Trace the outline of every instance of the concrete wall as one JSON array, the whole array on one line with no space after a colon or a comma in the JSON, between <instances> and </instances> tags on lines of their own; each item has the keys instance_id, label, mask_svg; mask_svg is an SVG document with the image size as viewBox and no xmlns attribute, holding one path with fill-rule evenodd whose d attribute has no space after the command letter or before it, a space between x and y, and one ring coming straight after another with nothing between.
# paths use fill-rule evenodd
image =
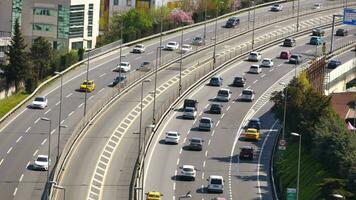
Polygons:
<instances>
[{"instance_id":1,"label":"concrete wall","mask_svg":"<svg viewBox=\"0 0 356 200\"><path fill-rule=\"evenodd\" d=\"M326 96L327 95L331 93L334 93L346 91L346 83L352 80L356 77L356 58L354 58L332 70L328 72L326 80L327 80L325 92Z\"/></svg>"}]
</instances>

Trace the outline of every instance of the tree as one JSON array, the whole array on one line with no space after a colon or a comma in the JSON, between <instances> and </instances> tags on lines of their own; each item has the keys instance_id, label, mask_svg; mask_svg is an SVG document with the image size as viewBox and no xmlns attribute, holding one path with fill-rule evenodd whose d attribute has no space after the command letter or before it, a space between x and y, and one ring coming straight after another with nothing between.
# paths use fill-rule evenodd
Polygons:
<instances>
[{"instance_id":1,"label":"tree","mask_svg":"<svg viewBox=\"0 0 356 200\"><path fill-rule=\"evenodd\" d=\"M30 50L31 50L31 57L34 64L34 69L35 71L34 76L35 74L38 80L42 80L47 76L49 75L50 68L50 64L53 57L53 50L50 43L42 37L39 37L35 39L33 44Z\"/></svg>"},{"instance_id":2,"label":"tree","mask_svg":"<svg viewBox=\"0 0 356 200\"><path fill-rule=\"evenodd\" d=\"M345 199L350 199L355 196L349 191L345 190L346 182L347 181L343 179L331 178L328 178L324 179L323 183L319 185L321 192L321 198L327 200L335 199L333 196L333 194L339 194L345 197L347 198Z\"/></svg>"},{"instance_id":3,"label":"tree","mask_svg":"<svg viewBox=\"0 0 356 200\"><path fill-rule=\"evenodd\" d=\"M14 31L10 46L9 45L9 50L6 54L9 58L9 64L4 68L4 72L6 79L8 88L11 83L15 82L15 89L17 93L20 89L21 85L27 77L29 70L30 63L29 62L28 56L25 50L26 46L24 43L24 40L22 36L18 19L16 19L15 22Z\"/></svg>"}]
</instances>

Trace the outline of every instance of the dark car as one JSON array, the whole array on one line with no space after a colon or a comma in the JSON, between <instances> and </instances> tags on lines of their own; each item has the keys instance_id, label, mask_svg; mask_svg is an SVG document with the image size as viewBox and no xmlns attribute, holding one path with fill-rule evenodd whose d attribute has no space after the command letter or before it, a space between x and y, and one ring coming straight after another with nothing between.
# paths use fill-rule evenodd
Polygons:
<instances>
[{"instance_id":1,"label":"dark car","mask_svg":"<svg viewBox=\"0 0 356 200\"><path fill-rule=\"evenodd\" d=\"M214 86L222 86L223 82L223 79L222 78L218 76L215 76L211 78L209 84L209 85Z\"/></svg>"},{"instance_id":2,"label":"dark car","mask_svg":"<svg viewBox=\"0 0 356 200\"><path fill-rule=\"evenodd\" d=\"M292 47L296 45L296 40L293 38L286 38L283 43L283 46L288 47Z\"/></svg>"},{"instance_id":3,"label":"dark car","mask_svg":"<svg viewBox=\"0 0 356 200\"><path fill-rule=\"evenodd\" d=\"M203 38L198 36L197 36L193 38L192 41L192 45L199 46L203 45Z\"/></svg>"},{"instance_id":4,"label":"dark car","mask_svg":"<svg viewBox=\"0 0 356 200\"><path fill-rule=\"evenodd\" d=\"M240 24L240 19L239 19L236 17L232 17L228 19L225 25L226 28L232 28Z\"/></svg>"},{"instance_id":5,"label":"dark car","mask_svg":"<svg viewBox=\"0 0 356 200\"><path fill-rule=\"evenodd\" d=\"M259 118L251 118L248 123L247 128L254 128L258 130L260 130L261 126L261 123Z\"/></svg>"},{"instance_id":6,"label":"dark car","mask_svg":"<svg viewBox=\"0 0 356 200\"><path fill-rule=\"evenodd\" d=\"M313 45L318 45L322 44L322 38L318 36L312 36L310 39L310 44Z\"/></svg>"},{"instance_id":7,"label":"dark car","mask_svg":"<svg viewBox=\"0 0 356 200\"><path fill-rule=\"evenodd\" d=\"M197 109L198 105L198 101L197 100L189 99L185 99L184 102L183 107L184 111L187 107L191 107L196 109L197 111L198 107Z\"/></svg>"},{"instance_id":8,"label":"dark car","mask_svg":"<svg viewBox=\"0 0 356 200\"><path fill-rule=\"evenodd\" d=\"M241 148L239 156L240 159L248 159L253 160L254 156L254 149L250 146L245 146Z\"/></svg>"},{"instance_id":9,"label":"dark car","mask_svg":"<svg viewBox=\"0 0 356 200\"><path fill-rule=\"evenodd\" d=\"M348 34L348 30L346 29L337 29L336 34L336 36L347 36Z\"/></svg>"},{"instance_id":10,"label":"dark car","mask_svg":"<svg viewBox=\"0 0 356 200\"><path fill-rule=\"evenodd\" d=\"M211 103L210 110L209 108L210 113L215 114L220 114L222 113L222 109L223 105L218 103L213 103L212 105Z\"/></svg>"},{"instance_id":11,"label":"dark car","mask_svg":"<svg viewBox=\"0 0 356 200\"><path fill-rule=\"evenodd\" d=\"M302 63L302 56L299 54L292 54L289 60L289 63L292 64L298 64Z\"/></svg>"},{"instance_id":12,"label":"dark car","mask_svg":"<svg viewBox=\"0 0 356 200\"><path fill-rule=\"evenodd\" d=\"M325 35L325 31L323 29L317 28L315 29L313 29L312 34L312 36L324 36Z\"/></svg>"},{"instance_id":13,"label":"dark car","mask_svg":"<svg viewBox=\"0 0 356 200\"><path fill-rule=\"evenodd\" d=\"M188 147L191 150L201 151L203 147L203 144L204 140L202 138L194 137L190 139L190 143Z\"/></svg>"},{"instance_id":14,"label":"dark car","mask_svg":"<svg viewBox=\"0 0 356 200\"><path fill-rule=\"evenodd\" d=\"M232 85L238 87L244 87L246 82L246 78L242 76L238 76L234 77L234 79Z\"/></svg>"},{"instance_id":15,"label":"dark car","mask_svg":"<svg viewBox=\"0 0 356 200\"><path fill-rule=\"evenodd\" d=\"M122 76L117 76L113 81L111 85L111 86L115 86L119 83L125 80L126 78L126 76L124 75L120 75Z\"/></svg>"},{"instance_id":16,"label":"dark car","mask_svg":"<svg viewBox=\"0 0 356 200\"><path fill-rule=\"evenodd\" d=\"M330 69L334 69L343 63L340 62L342 61L335 60L330 60L328 63L327 68Z\"/></svg>"}]
</instances>

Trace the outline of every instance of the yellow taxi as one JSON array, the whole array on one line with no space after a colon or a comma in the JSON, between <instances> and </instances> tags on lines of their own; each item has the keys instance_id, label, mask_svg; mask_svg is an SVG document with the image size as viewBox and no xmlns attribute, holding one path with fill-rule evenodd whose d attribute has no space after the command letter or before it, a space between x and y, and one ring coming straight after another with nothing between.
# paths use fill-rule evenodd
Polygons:
<instances>
[{"instance_id":1,"label":"yellow taxi","mask_svg":"<svg viewBox=\"0 0 356 200\"><path fill-rule=\"evenodd\" d=\"M91 92L94 91L96 86L93 80L87 80L83 82L80 86L80 90L83 91Z\"/></svg>"},{"instance_id":2,"label":"yellow taxi","mask_svg":"<svg viewBox=\"0 0 356 200\"><path fill-rule=\"evenodd\" d=\"M260 133L257 129L253 128L248 128L245 133L245 139L254 140L260 140Z\"/></svg>"},{"instance_id":3,"label":"yellow taxi","mask_svg":"<svg viewBox=\"0 0 356 200\"><path fill-rule=\"evenodd\" d=\"M155 191L151 191L151 192L146 193L146 200L161 200L161 196L162 196L164 195L159 192Z\"/></svg>"}]
</instances>

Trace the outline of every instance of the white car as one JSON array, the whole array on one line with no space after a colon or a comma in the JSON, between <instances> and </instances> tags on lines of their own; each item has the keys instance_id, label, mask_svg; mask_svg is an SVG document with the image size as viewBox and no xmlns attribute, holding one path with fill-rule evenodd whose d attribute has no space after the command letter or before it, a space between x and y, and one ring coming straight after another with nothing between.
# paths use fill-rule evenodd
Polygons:
<instances>
[{"instance_id":1,"label":"white car","mask_svg":"<svg viewBox=\"0 0 356 200\"><path fill-rule=\"evenodd\" d=\"M134 48L133 49L133 53L144 53L145 51L145 46L142 44L136 44Z\"/></svg>"},{"instance_id":2,"label":"white car","mask_svg":"<svg viewBox=\"0 0 356 200\"><path fill-rule=\"evenodd\" d=\"M177 50L179 47L179 43L173 41L169 41L171 42L168 42L164 49L172 51Z\"/></svg>"},{"instance_id":3,"label":"white car","mask_svg":"<svg viewBox=\"0 0 356 200\"><path fill-rule=\"evenodd\" d=\"M249 70L250 73L258 74L262 72L262 70L260 66L258 65L252 65Z\"/></svg>"},{"instance_id":4,"label":"white car","mask_svg":"<svg viewBox=\"0 0 356 200\"><path fill-rule=\"evenodd\" d=\"M188 119L195 119L196 115L197 117L197 112L195 108L193 107L187 107L184 109L183 118Z\"/></svg>"},{"instance_id":5,"label":"white car","mask_svg":"<svg viewBox=\"0 0 356 200\"><path fill-rule=\"evenodd\" d=\"M190 165L183 165L181 168L181 174L180 172L181 177L185 179L189 179L193 181L195 180L196 174L196 168L194 166Z\"/></svg>"},{"instance_id":6,"label":"white car","mask_svg":"<svg viewBox=\"0 0 356 200\"><path fill-rule=\"evenodd\" d=\"M126 72L124 73L131 71L131 66L129 62L122 62L112 71L119 72Z\"/></svg>"},{"instance_id":7,"label":"white car","mask_svg":"<svg viewBox=\"0 0 356 200\"><path fill-rule=\"evenodd\" d=\"M47 155L38 155L35 161L34 160L33 168L36 170L43 170L47 171L48 169L48 168L50 161Z\"/></svg>"},{"instance_id":8,"label":"white car","mask_svg":"<svg viewBox=\"0 0 356 200\"><path fill-rule=\"evenodd\" d=\"M37 96L31 104L30 107L32 108L36 108L45 109L43 108L47 107L47 105L48 101L46 97L40 96L38 98Z\"/></svg>"},{"instance_id":9,"label":"white car","mask_svg":"<svg viewBox=\"0 0 356 200\"><path fill-rule=\"evenodd\" d=\"M260 61L262 57L261 53L254 51L250 53L248 57L248 61L252 61L256 62Z\"/></svg>"},{"instance_id":10,"label":"white car","mask_svg":"<svg viewBox=\"0 0 356 200\"><path fill-rule=\"evenodd\" d=\"M214 175L210 175L208 179L207 178L208 183L208 187L207 188L208 192L216 192L223 193L224 187L224 180L222 176Z\"/></svg>"},{"instance_id":11,"label":"white car","mask_svg":"<svg viewBox=\"0 0 356 200\"><path fill-rule=\"evenodd\" d=\"M322 5L322 3L315 3L313 8L316 9L320 9Z\"/></svg>"},{"instance_id":12,"label":"white car","mask_svg":"<svg viewBox=\"0 0 356 200\"><path fill-rule=\"evenodd\" d=\"M210 118L206 117L202 117L200 120L199 125L199 130L206 131L210 131L213 127L213 120Z\"/></svg>"},{"instance_id":13,"label":"white car","mask_svg":"<svg viewBox=\"0 0 356 200\"><path fill-rule=\"evenodd\" d=\"M261 66L264 67L273 67L274 63L273 63L272 59L266 58L264 58L261 63Z\"/></svg>"},{"instance_id":14,"label":"white car","mask_svg":"<svg viewBox=\"0 0 356 200\"><path fill-rule=\"evenodd\" d=\"M231 97L231 93L232 93L229 89L221 88L223 89L219 89L219 91L218 91L216 99L219 101L230 101Z\"/></svg>"},{"instance_id":15,"label":"white car","mask_svg":"<svg viewBox=\"0 0 356 200\"><path fill-rule=\"evenodd\" d=\"M273 11L278 12L283 10L283 6L280 4L275 4L271 7L271 11Z\"/></svg>"},{"instance_id":16,"label":"white car","mask_svg":"<svg viewBox=\"0 0 356 200\"><path fill-rule=\"evenodd\" d=\"M192 46L188 44L183 44L181 48L181 53L183 53L183 54L191 51L192 50Z\"/></svg>"},{"instance_id":17,"label":"white car","mask_svg":"<svg viewBox=\"0 0 356 200\"><path fill-rule=\"evenodd\" d=\"M177 144L179 143L180 135L178 132L172 131L170 131L166 133L165 142L166 143L172 143Z\"/></svg>"},{"instance_id":18,"label":"white car","mask_svg":"<svg viewBox=\"0 0 356 200\"><path fill-rule=\"evenodd\" d=\"M242 92L240 99L244 101L253 101L255 97L255 92L251 89L244 89Z\"/></svg>"}]
</instances>

